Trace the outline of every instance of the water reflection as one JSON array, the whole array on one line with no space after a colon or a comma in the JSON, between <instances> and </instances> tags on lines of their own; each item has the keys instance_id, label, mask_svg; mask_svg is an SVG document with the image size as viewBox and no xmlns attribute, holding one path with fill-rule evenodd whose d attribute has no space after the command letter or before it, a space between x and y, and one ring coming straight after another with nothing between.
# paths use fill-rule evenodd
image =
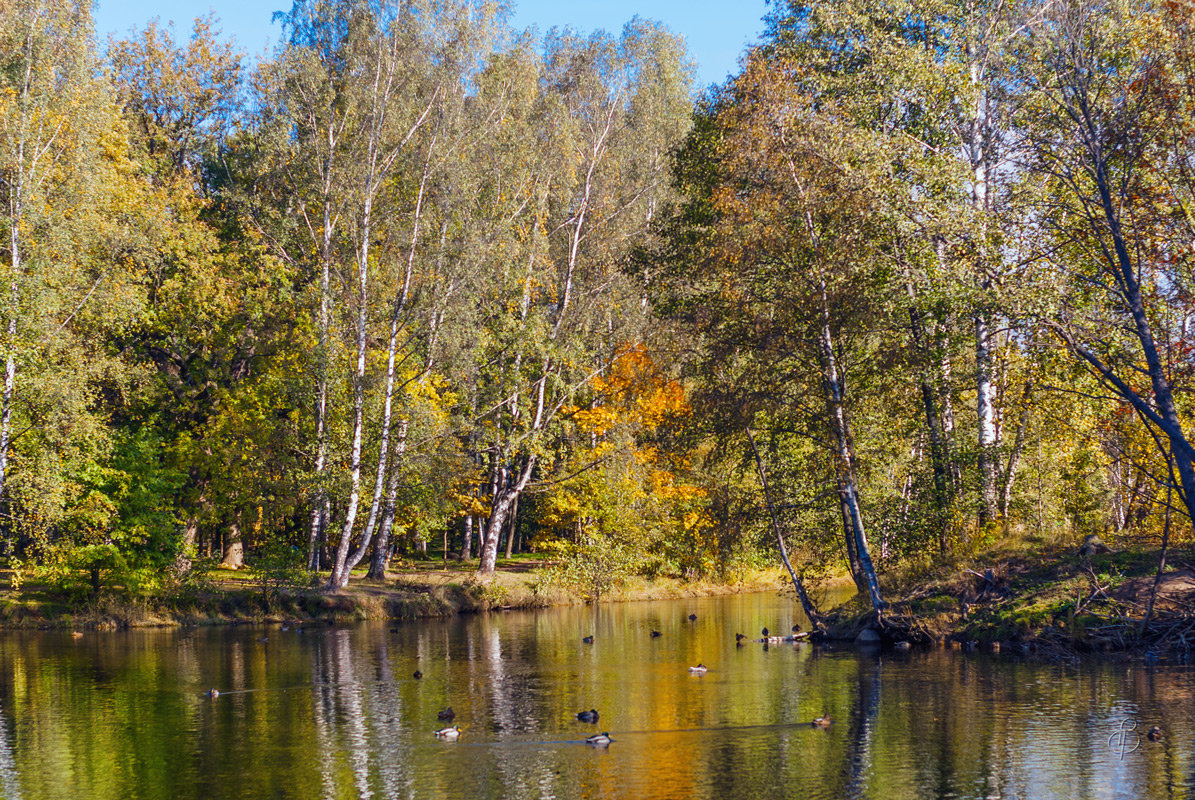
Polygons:
<instances>
[{"instance_id":1,"label":"water reflection","mask_svg":"<svg viewBox=\"0 0 1195 800\"><path fill-rule=\"evenodd\" d=\"M9 742L8 731L9 726L1 707L0 709L0 796L14 800L20 800L21 796L18 776Z\"/></svg>"},{"instance_id":2,"label":"water reflection","mask_svg":"<svg viewBox=\"0 0 1195 800\"><path fill-rule=\"evenodd\" d=\"M239 629L113 634L8 633L0 636L0 796L14 800L73 797L181 800L222 798L753 798L783 795L806 798L1174 798L1194 795L1191 714L1195 677L1188 668L1145 670L1094 661L1070 668L943 651L892 654L796 644L735 647L734 631L786 630L801 619L788 601L768 594L517 613L389 626L309 627L305 632ZM452 705L463 734L457 743L436 740L437 711ZM1133 749L1110 739L1128 720L1137 724ZM615 740L607 750L588 747L583 738L608 729ZM602 714L597 726L576 721L575 712L592 707ZM1160 743L1142 737L1155 723L1166 732ZM825 713L836 721L828 730L808 724ZM698 661L711 667L703 676L687 672ZM203 695L213 685L222 692L214 701Z\"/></svg>"}]
</instances>

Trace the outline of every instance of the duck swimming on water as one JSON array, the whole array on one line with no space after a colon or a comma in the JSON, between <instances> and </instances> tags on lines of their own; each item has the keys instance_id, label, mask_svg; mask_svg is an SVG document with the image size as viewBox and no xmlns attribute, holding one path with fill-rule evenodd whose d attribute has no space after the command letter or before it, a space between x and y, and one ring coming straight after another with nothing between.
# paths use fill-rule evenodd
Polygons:
<instances>
[{"instance_id":1,"label":"duck swimming on water","mask_svg":"<svg viewBox=\"0 0 1195 800\"><path fill-rule=\"evenodd\" d=\"M708 672L708 668L703 663L699 663L699 664L695 666L689 667L689 672L696 674L704 674Z\"/></svg>"},{"instance_id":2,"label":"duck swimming on water","mask_svg":"<svg viewBox=\"0 0 1195 800\"><path fill-rule=\"evenodd\" d=\"M454 741L458 739L460 735L460 728L454 725L449 727L443 728L435 731L435 736L440 739L448 741Z\"/></svg>"},{"instance_id":3,"label":"duck swimming on water","mask_svg":"<svg viewBox=\"0 0 1195 800\"><path fill-rule=\"evenodd\" d=\"M576 719L582 722L589 723L597 723L599 719L599 713L595 708L590 710L583 710L575 715Z\"/></svg>"},{"instance_id":4,"label":"duck swimming on water","mask_svg":"<svg viewBox=\"0 0 1195 800\"><path fill-rule=\"evenodd\" d=\"M815 719L810 723L812 727L827 728L834 724L832 718L827 713L822 716Z\"/></svg>"},{"instance_id":5,"label":"duck swimming on water","mask_svg":"<svg viewBox=\"0 0 1195 800\"><path fill-rule=\"evenodd\" d=\"M442 721L452 721L455 716L455 712L450 706L437 713L437 718Z\"/></svg>"},{"instance_id":6,"label":"duck swimming on water","mask_svg":"<svg viewBox=\"0 0 1195 800\"><path fill-rule=\"evenodd\" d=\"M608 746L613 741L608 732L604 732L599 734L595 734L586 738L586 743L593 746L602 747Z\"/></svg>"}]
</instances>

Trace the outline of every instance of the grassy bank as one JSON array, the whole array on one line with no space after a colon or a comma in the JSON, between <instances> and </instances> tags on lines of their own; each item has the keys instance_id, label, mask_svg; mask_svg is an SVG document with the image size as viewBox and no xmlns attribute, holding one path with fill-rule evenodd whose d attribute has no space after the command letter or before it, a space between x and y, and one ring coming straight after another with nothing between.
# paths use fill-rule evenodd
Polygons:
<instances>
[{"instance_id":1,"label":"grassy bank","mask_svg":"<svg viewBox=\"0 0 1195 800\"><path fill-rule=\"evenodd\" d=\"M51 628L111 630L135 627L297 622L308 623L341 623L371 619L412 619L496 610L551 607L593 602L595 598L577 587L558 584L547 565L529 557L500 562L496 574L483 581L476 576L476 563L455 562L415 565L390 573L385 581L373 581L356 574L345 591L327 595L317 588L327 577L326 573L310 588L265 586L243 571L213 570L200 581L162 596L134 597L116 590L91 596L65 596L51 591L48 586L25 583L15 589L9 573L0 573L0 628ZM775 569L734 575L725 581L685 581L665 576L651 580L631 576L596 599L602 603L719 595L781 588L781 573Z\"/></svg>"},{"instance_id":2,"label":"grassy bank","mask_svg":"<svg viewBox=\"0 0 1195 800\"><path fill-rule=\"evenodd\" d=\"M1066 657L1085 652L1117 652L1187 662L1195 634L1195 559L1189 549L1172 550L1158 584L1152 612L1148 609L1157 571L1159 552L1122 550L1081 556L1074 547L1050 544L991 550L961 563L903 576L888 586L889 607L879 628L884 640L998 650ZM867 626L875 629L875 616L857 605L847 605L831 615L832 635L849 638Z\"/></svg>"}]
</instances>

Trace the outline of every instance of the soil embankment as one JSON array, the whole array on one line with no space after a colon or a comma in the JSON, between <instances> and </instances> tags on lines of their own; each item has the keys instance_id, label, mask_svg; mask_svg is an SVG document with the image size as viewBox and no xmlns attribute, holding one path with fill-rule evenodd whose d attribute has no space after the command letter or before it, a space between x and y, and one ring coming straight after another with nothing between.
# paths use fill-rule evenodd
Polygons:
<instances>
[{"instance_id":1,"label":"soil embankment","mask_svg":"<svg viewBox=\"0 0 1195 800\"><path fill-rule=\"evenodd\" d=\"M940 568L907 578L889 590L891 605L878 623L874 614L849 606L831 615L830 634L838 638L853 637L866 628L878 633L882 642L975 648L1062 657L1088 652L1126 653L1153 660L1188 661L1195 638L1195 573L1190 552L1172 551L1155 589L1158 552L1113 551L1082 555L1070 548L1050 547L1031 550L995 551L962 567Z\"/></svg>"},{"instance_id":2,"label":"soil embankment","mask_svg":"<svg viewBox=\"0 0 1195 800\"><path fill-rule=\"evenodd\" d=\"M119 591L84 597L67 597L55 594L45 587L26 584L0 590L0 627L21 628L116 629L153 626L311 622L341 623L371 619L412 619L496 610L561 606L591 602L595 599L582 589L558 584L542 562L519 560L500 564L497 572L486 580L479 579L468 564L453 564L436 568L412 568L395 573L383 582L354 577L345 591L328 594L317 588L279 588L256 583L247 575L217 570L195 584L161 597L133 597ZM664 577L652 580L629 578L600 596L601 603L717 595L777 589L783 585L778 571L761 571L729 577L726 581L686 581Z\"/></svg>"}]
</instances>

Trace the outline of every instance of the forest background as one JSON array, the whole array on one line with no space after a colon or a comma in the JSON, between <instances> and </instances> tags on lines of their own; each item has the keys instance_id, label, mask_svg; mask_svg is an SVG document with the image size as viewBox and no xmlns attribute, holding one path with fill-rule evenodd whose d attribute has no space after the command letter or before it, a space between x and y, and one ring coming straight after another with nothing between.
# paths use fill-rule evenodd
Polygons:
<instances>
[{"instance_id":1,"label":"forest background","mask_svg":"<svg viewBox=\"0 0 1195 800\"><path fill-rule=\"evenodd\" d=\"M481 0L299 0L283 20L283 45L253 67L202 18L184 39L159 24L97 47L87 1L7 0L0 4L0 192L3 196L0 459L3 553L17 583L32 578L68 592L158 595L192 585L214 566L259 568L340 591L355 567L380 580L395 554L474 557L483 576L516 550L549 554L560 580L595 595L624 575L722 577L772 560L779 543L802 586L846 570L875 609L891 572L963 558L999 541L1029 544L1090 534L1140 549L1191 539L1195 454L1190 442L1195 231L1195 37L1190 3L1077 0L846 0L773 3L765 34L731 79L696 96L683 42L658 24L635 18L618 35L551 30L543 39L511 29L506 7Z\"/></svg>"}]
</instances>

